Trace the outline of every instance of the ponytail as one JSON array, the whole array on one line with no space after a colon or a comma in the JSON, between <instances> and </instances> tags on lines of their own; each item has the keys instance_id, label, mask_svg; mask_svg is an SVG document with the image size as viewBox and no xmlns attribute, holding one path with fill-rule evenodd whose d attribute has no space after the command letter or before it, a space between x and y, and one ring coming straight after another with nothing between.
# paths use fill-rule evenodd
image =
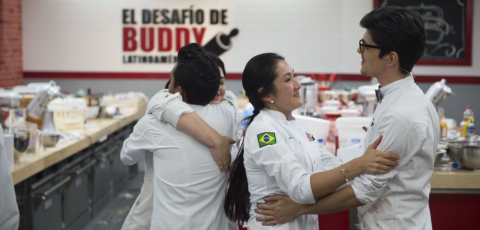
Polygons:
<instances>
[{"instance_id":1,"label":"ponytail","mask_svg":"<svg viewBox=\"0 0 480 230\"><path fill-rule=\"evenodd\" d=\"M245 90L246 95L254 108L253 115L245 119L248 123L245 131L255 118L265 106L263 100L265 96L276 93L273 83L277 76L276 71L277 62L285 58L273 53L265 53L253 57L247 64L243 72L242 79L242 84ZM249 218L250 204L247 178L244 163L244 138L242 138L241 145L236 158L232 164L230 173L228 177L228 186L225 197L224 210L228 218L233 221L238 221L242 223L247 222Z\"/></svg>"},{"instance_id":2,"label":"ponytail","mask_svg":"<svg viewBox=\"0 0 480 230\"><path fill-rule=\"evenodd\" d=\"M250 206L250 202L249 200L250 194L248 190L248 185L244 163L244 137L242 137L241 145L238 152L237 156L232 164L230 173L228 177L228 186L227 191L225 196L224 209L226 215L230 220L234 221L238 221L241 223L247 222L249 218ZM248 123L245 131L254 119L259 113L259 110L254 110L253 114L249 117L245 119Z\"/></svg>"}]
</instances>

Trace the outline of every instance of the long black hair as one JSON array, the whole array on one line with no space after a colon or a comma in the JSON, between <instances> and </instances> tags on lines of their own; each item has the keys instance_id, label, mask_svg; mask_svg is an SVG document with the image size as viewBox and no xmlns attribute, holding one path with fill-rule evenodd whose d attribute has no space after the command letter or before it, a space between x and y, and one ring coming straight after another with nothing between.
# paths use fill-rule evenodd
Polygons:
<instances>
[{"instance_id":1,"label":"long black hair","mask_svg":"<svg viewBox=\"0 0 480 230\"><path fill-rule=\"evenodd\" d=\"M285 59L281 56L274 53L264 53L253 57L247 64L243 72L242 81L243 87L250 102L254 108L253 115L244 119L248 121L248 126L265 106L262 99L270 93L275 94L275 88L273 83L277 76L276 71L277 62ZM225 198L224 209L227 216L230 220L244 222L248 221L250 208L248 186L244 162L244 145L243 139L237 156L232 165L228 180L228 187Z\"/></svg>"}]
</instances>

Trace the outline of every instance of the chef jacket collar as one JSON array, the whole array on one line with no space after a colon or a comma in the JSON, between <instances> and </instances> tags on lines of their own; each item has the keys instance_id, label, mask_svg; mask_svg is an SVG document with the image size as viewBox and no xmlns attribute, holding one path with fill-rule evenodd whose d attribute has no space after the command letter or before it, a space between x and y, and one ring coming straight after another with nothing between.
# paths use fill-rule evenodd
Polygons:
<instances>
[{"instance_id":1,"label":"chef jacket collar","mask_svg":"<svg viewBox=\"0 0 480 230\"><path fill-rule=\"evenodd\" d=\"M290 122L295 120L296 119L292 116L287 120L284 114L281 112L274 110L272 110L265 108L263 110L272 116L276 119L286 124Z\"/></svg>"},{"instance_id":2,"label":"chef jacket collar","mask_svg":"<svg viewBox=\"0 0 480 230\"><path fill-rule=\"evenodd\" d=\"M404 78L393 82L387 85L380 88L380 85L379 88L379 92L377 95L377 99L380 99L379 102L385 97L398 89L402 88L406 85L409 85L414 83L413 76L411 73L410 75Z\"/></svg>"}]
</instances>

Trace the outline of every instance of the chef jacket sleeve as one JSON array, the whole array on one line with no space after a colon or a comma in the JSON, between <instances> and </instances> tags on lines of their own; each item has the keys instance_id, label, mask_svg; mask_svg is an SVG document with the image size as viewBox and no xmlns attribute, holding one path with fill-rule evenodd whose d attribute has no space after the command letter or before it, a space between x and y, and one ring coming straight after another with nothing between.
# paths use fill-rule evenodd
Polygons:
<instances>
[{"instance_id":1,"label":"chef jacket sleeve","mask_svg":"<svg viewBox=\"0 0 480 230\"><path fill-rule=\"evenodd\" d=\"M322 146L322 147L319 148L319 151L321 155L321 171L325 171L333 169L338 167L342 164L341 163L340 159L336 157Z\"/></svg>"},{"instance_id":2,"label":"chef jacket sleeve","mask_svg":"<svg viewBox=\"0 0 480 230\"><path fill-rule=\"evenodd\" d=\"M374 134L374 141L381 135L383 136L381 143L376 150L392 152L398 154L400 158L399 165L387 174L379 175L371 175L363 174L357 177L353 180L351 185L357 199L364 204L373 203L382 195L389 180L397 175L405 166L405 165L410 163L415 153L419 151L423 142L426 138L426 136L418 132L418 124L414 124L401 114L390 111L386 111L380 122L376 122L376 131Z\"/></svg>"},{"instance_id":3,"label":"chef jacket sleeve","mask_svg":"<svg viewBox=\"0 0 480 230\"><path fill-rule=\"evenodd\" d=\"M155 118L150 115L145 115L135 126L133 131L128 138L124 141L120 155L122 162L126 165L132 165L137 163L141 160L145 158L145 154L152 153L157 149L161 148L162 139L166 136L161 129L155 129L151 127L159 125Z\"/></svg>"},{"instance_id":4,"label":"chef jacket sleeve","mask_svg":"<svg viewBox=\"0 0 480 230\"><path fill-rule=\"evenodd\" d=\"M312 172L307 172L301 165L286 143L289 138L284 132L274 125L256 123L257 125L249 127L247 131L249 135L245 137L245 145L246 151L250 152L250 156L259 168L263 169L267 175L274 178L279 188L289 196L294 201L301 204L314 204L315 202L311 188L310 179ZM263 137L266 135L270 136L267 138Z\"/></svg>"},{"instance_id":5,"label":"chef jacket sleeve","mask_svg":"<svg viewBox=\"0 0 480 230\"><path fill-rule=\"evenodd\" d=\"M0 191L0 229L11 230L17 230L19 223L19 212L11 174L9 168L7 155L4 146L4 142L3 129L0 124L0 186L1 184Z\"/></svg>"},{"instance_id":6,"label":"chef jacket sleeve","mask_svg":"<svg viewBox=\"0 0 480 230\"><path fill-rule=\"evenodd\" d=\"M241 120L239 114L238 101L236 97L232 91L229 91L227 90L224 97L228 104L232 105L234 110L234 121L235 119L234 128L234 134L235 140L239 140L241 135L241 131L240 124ZM231 103L227 102L230 101Z\"/></svg>"},{"instance_id":7,"label":"chef jacket sleeve","mask_svg":"<svg viewBox=\"0 0 480 230\"><path fill-rule=\"evenodd\" d=\"M165 122L170 124L175 127L176 127L181 115L193 112L193 110L187 103L183 102L182 97L179 93L171 94L166 90L162 90L155 94L152 98L148 104L147 107L146 113L152 115L158 119Z\"/></svg>"}]
</instances>

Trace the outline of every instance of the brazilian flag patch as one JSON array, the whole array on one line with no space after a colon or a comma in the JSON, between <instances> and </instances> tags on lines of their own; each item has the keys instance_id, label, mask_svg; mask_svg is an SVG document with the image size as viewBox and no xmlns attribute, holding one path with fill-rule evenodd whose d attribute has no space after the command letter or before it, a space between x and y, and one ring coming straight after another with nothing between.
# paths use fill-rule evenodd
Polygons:
<instances>
[{"instance_id":1,"label":"brazilian flag patch","mask_svg":"<svg viewBox=\"0 0 480 230\"><path fill-rule=\"evenodd\" d=\"M276 144L276 140L275 133L271 132L266 132L264 133L258 134L257 137L259 145L260 148L268 145L272 145Z\"/></svg>"},{"instance_id":2,"label":"brazilian flag patch","mask_svg":"<svg viewBox=\"0 0 480 230\"><path fill-rule=\"evenodd\" d=\"M233 103L231 101L227 101L228 104L232 106L233 106Z\"/></svg>"}]
</instances>

